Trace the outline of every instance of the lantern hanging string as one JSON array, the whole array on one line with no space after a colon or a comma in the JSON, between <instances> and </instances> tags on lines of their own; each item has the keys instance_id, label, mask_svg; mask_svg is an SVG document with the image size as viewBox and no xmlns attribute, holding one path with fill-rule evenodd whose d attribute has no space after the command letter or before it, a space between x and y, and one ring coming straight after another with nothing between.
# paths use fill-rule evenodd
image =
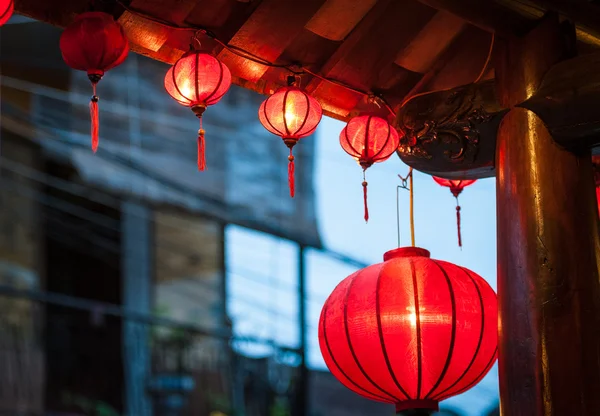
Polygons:
<instances>
[{"instance_id":1,"label":"lantern hanging string","mask_svg":"<svg viewBox=\"0 0 600 416\"><path fill-rule=\"evenodd\" d=\"M409 167L409 173L404 177L398 174L398 176L401 180L401 184L397 186L396 199L397 228L398 248L401 244L400 237L400 219L399 196L399 190L404 189L409 191L409 216L411 236L411 244L414 248L415 244L414 215L413 178L413 171L412 167Z\"/></svg>"},{"instance_id":2,"label":"lantern hanging string","mask_svg":"<svg viewBox=\"0 0 600 416\"><path fill-rule=\"evenodd\" d=\"M409 182L410 204L410 223L411 239L411 243L414 248L415 246L415 236L414 213L414 194L413 169L414 168L410 167L408 177L409 175Z\"/></svg>"}]
</instances>

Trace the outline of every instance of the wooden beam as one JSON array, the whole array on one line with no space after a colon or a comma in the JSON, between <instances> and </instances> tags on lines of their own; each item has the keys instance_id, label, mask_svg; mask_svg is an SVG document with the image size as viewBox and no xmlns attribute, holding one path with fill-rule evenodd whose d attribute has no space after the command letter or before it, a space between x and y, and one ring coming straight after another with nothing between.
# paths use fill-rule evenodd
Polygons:
<instances>
[{"instance_id":1,"label":"wooden beam","mask_svg":"<svg viewBox=\"0 0 600 416\"><path fill-rule=\"evenodd\" d=\"M532 111L543 120L555 140L561 145L572 150L583 149L600 146L600 81L600 53L594 53L580 56L560 63L551 68L545 75L541 84L535 95L519 105Z\"/></svg>"},{"instance_id":2,"label":"wooden beam","mask_svg":"<svg viewBox=\"0 0 600 416\"><path fill-rule=\"evenodd\" d=\"M297 0L264 0L233 37L229 43L230 46L241 48L270 62L276 61L285 49L290 45L293 40L303 29L305 25L324 2L324 0L305 0L299 8ZM254 82L259 81L269 68L265 66L240 57L224 49L217 57L223 62L239 77Z\"/></svg>"},{"instance_id":3,"label":"wooden beam","mask_svg":"<svg viewBox=\"0 0 600 416\"><path fill-rule=\"evenodd\" d=\"M419 33L409 44L406 48L399 53L395 60L396 64L413 72L424 73L430 70L433 64L465 27L466 23L463 19L444 11L438 11L434 17L423 27Z\"/></svg>"},{"instance_id":4,"label":"wooden beam","mask_svg":"<svg viewBox=\"0 0 600 416\"><path fill-rule=\"evenodd\" d=\"M592 4L584 0L528 0L532 3L541 7L546 11L554 11L563 15L574 22L586 32L596 38L600 38L600 6Z\"/></svg>"},{"instance_id":5,"label":"wooden beam","mask_svg":"<svg viewBox=\"0 0 600 416\"><path fill-rule=\"evenodd\" d=\"M433 8L451 13L482 29L491 32L495 32L503 36L507 36L522 32L526 30L531 24L531 21L520 14L499 5L494 1L470 0L418 0Z\"/></svg>"},{"instance_id":6,"label":"wooden beam","mask_svg":"<svg viewBox=\"0 0 600 416\"><path fill-rule=\"evenodd\" d=\"M496 151L497 191L499 338L499 378L502 414L506 416L594 415L600 407L600 331L600 240L598 234L598 214L590 155L587 151L575 154L556 146L543 121L528 109L514 107L536 93L546 71L569 52L556 16L550 16L524 38L514 38L500 44L496 65L499 97L503 104L512 108L501 124Z\"/></svg>"},{"instance_id":7,"label":"wooden beam","mask_svg":"<svg viewBox=\"0 0 600 416\"><path fill-rule=\"evenodd\" d=\"M542 17L548 9L554 9L543 6L541 6L532 0L495 0L498 4L511 9L529 19L536 20ZM576 25L576 31L578 40L589 48L591 46L596 47L600 47L600 38L599 34L600 30L600 23L596 20L594 25L587 29L583 24L574 17L574 21ZM591 5L587 4L583 8L589 7ZM584 9L578 8L579 11Z\"/></svg>"},{"instance_id":8,"label":"wooden beam","mask_svg":"<svg viewBox=\"0 0 600 416\"><path fill-rule=\"evenodd\" d=\"M340 41L346 38L346 37L369 11L373 7L377 0L328 0L318 11L307 24L305 28L312 32L327 39L335 41Z\"/></svg>"}]
</instances>

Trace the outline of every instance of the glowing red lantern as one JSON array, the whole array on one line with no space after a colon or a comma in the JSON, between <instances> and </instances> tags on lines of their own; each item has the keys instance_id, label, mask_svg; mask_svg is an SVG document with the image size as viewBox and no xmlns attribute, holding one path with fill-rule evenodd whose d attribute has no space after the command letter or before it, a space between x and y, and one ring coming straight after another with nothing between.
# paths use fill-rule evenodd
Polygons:
<instances>
[{"instance_id":1,"label":"glowing red lantern","mask_svg":"<svg viewBox=\"0 0 600 416\"><path fill-rule=\"evenodd\" d=\"M122 27L111 15L101 12L87 12L79 15L72 24L65 29L60 38L60 47L64 61L73 69L86 71L92 84L93 92L90 104L92 147L93 151L97 151L99 136L98 103L99 99L96 93L96 86L106 71L123 63L129 53L129 44Z\"/></svg>"},{"instance_id":2,"label":"glowing red lantern","mask_svg":"<svg viewBox=\"0 0 600 416\"><path fill-rule=\"evenodd\" d=\"M461 225L461 213L460 215L461 208L458 201L458 197L464 188L476 182L476 180L450 180L434 176L433 177L434 181L442 186L450 188L451 193L456 199L456 208L457 224L458 246L462 248Z\"/></svg>"},{"instance_id":3,"label":"glowing red lantern","mask_svg":"<svg viewBox=\"0 0 600 416\"><path fill-rule=\"evenodd\" d=\"M0 0L0 26L4 25L11 17L13 13L14 9L14 1L12 0Z\"/></svg>"},{"instance_id":4,"label":"glowing red lantern","mask_svg":"<svg viewBox=\"0 0 600 416\"><path fill-rule=\"evenodd\" d=\"M182 57L170 68L165 77L164 84L167 91L171 97L181 104L190 108L200 120L197 143L198 159L198 171L206 169L205 154L205 132L202 126L202 117L207 107L216 104L227 92L231 85L231 74L228 67L210 54L192 49Z\"/></svg>"},{"instance_id":5,"label":"glowing red lantern","mask_svg":"<svg viewBox=\"0 0 600 416\"><path fill-rule=\"evenodd\" d=\"M369 216L367 198L367 184L365 176L365 171L375 163L382 162L388 159L397 149L399 145L400 138L397 131L384 119L376 116L368 115L363 115L351 119L342 131L340 135L340 143L343 149L358 162L363 169L364 220L368 222Z\"/></svg>"},{"instance_id":6,"label":"glowing red lantern","mask_svg":"<svg viewBox=\"0 0 600 416\"><path fill-rule=\"evenodd\" d=\"M384 262L369 266L352 274L340 283L326 301L319 321L319 339L321 352L330 371L341 383L358 394L373 400L395 404L397 412L412 409L437 410L440 401L468 390L480 381L491 368L497 357L497 299L493 290L484 279L471 271L447 262L430 259L429 251L414 247L404 247L384 253Z\"/></svg>"},{"instance_id":7,"label":"glowing red lantern","mask_svg":"<svg viewBox=\"0 0 600 416\"><path fill-rule=\"evenodd\" d=\"M294 175L294 163L293 148L301 138L308 136L315 131L322 117L322 109L318 101L302 90L294 85L295 81L294 77L289 77L287 86L279 89L262 103L259 109L259 119L262 125L270 132L281 137L290 151L288 158L288 177L290 196L294 197L295 192Z\"/></svg>"}]
</instances>

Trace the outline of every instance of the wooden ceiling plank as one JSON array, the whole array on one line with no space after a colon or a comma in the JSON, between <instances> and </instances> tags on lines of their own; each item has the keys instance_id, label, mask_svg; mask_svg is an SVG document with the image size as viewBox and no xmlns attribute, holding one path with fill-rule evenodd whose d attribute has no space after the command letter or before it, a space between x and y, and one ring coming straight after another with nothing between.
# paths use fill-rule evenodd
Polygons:
<instances>
[{"instance_id":1,"label":"wooden ceiling plank","mask_svg":"<svg viewBox=\"0 0 600 416\"><path fill-rule=\"evenodd\" d=\"M318 71L339 46L341 42L332 41L316 34L304 28L302 31L284 51L280 56L277 62L281 64L294 62L314 71ZM280 85L284 85L290 72L282 68L271 67L265 74L262 79L274 82ZM301 87L305 87L312 78L309 74L301 76Z\"/></svg>"},{"instance_id":2,"label":"wooden ceiling plank","mask_svg":"<svg viewBox=\"0 0 600 416\"><path fill-rule=\"evenodd\" d=\"M468 26L456 40L455 47L451 54L449 59L444 60L443 64L428 84L426 90L434 91L446 89L468 84L474 82L482 70L488 56L491 42L491 35L474 26ZM488 65L492 65L491 61Z\"/></svg>"},{"instance_id":3,"label":"wooden ceiling plank","mask_svg":"<svg viewBox=\"0 0 600 416\"><path fill-rule=\"evenodd\" d=\"M430 70L433 64L460 33L464 29L466 22L455 15L442 11L438 11L434 17L430 20L404 50L400 52L396 58L395 63L400 66L414 72L425 73Z\"/></svg>"},{"instance_id":4,"label":"wooden ceiling plank","mask_svg":"<svg viewBox=\"0 0 600 416\"><path fill-rule=\"evenodd\" d=\"M307 24L305 28L320 36L333 41L340 41L346 38L346 37L371 9L378 0L328 0L317 12Z\"/></svg>"},{"instance_id":5,"label":"wooden ceiling plank","mask_svg":"<svg viewBox=\"0 0 600 416\"><path fill-rule=\"evenodd\" d=\"M144 48L155 52L159 51L168 39L174 30L137 15L126 10L119 18L118 21L123 27L130 41ZM195 6L195 0L171 0L167 8L163 0L133 0L129 6L131 9L149 16L156 16L166 21L178 26L183 25L185 19Z\"/></svg>"},{"instance_id":6,"label":"wooden ceiling plank","mask_svg":"<svg viewBox=\"0 0 600 416\"><path fill-rule=\"evenodd\" d=\"M297 0L263 0L254 12L232 38L228 45L244 49L248 52L270 62L275 62L286 48L291 44L294 39L303 29L305 25L319 8L325 0L304 0L300 8ZM240 57L224 49L217 57L227 65L235 75L247 80L255 82L261 79L269 67Z\"/></svg>"},{"instance_id":7,"label":"wooden ceiling plank","mask_svg":"<svg viewBox=\"0 0 600 416\"><path fill-rule=\"evenodd\" d=\"M321 70L321 75L341 81L365 91L374 90L383 91L393 87L396 82L407 81L408 75L405 70L392 63L400 51L418 34L420 29L434 16L435 10L413 0L379 0L378 2L352 32L331 57ZM330 96L331 88L328 82L320 80L315 80L306 88L315 95L326 98L333 101L337 98ZM356 107L363 96L356 94L352 94L347 97L348 103L336 102L336 105L344 105L348 111Z\"/></svg>"},{"instance_id":8,"label":"wooden ceiling plank","mask_svg":"<svg viewBox=\"0 0 600 416\"><path fill-rule=\"evenodd\" d=\"M155 52L157 52L167 40L171 32L171 29L134 14L126 10L119 18L118 21L122 26L128 39L132 45L138 45L145 49Z\"/></svg>"},{"instance_id":9,"label":"wooden ceiling plank","mask_svg":"<svg viewBox=\"0 0 600 416\"><path fill-rule=\"evenodd\" d=\"M255 0L246 2L242 2L238 0L196 0L196 6L186 18L186 23L193 26L199 26L207 29L211 31L223 42L229 42L233 36L241 27L252 14L260 4L260 0Z\"/></svg>"}]
</instances>

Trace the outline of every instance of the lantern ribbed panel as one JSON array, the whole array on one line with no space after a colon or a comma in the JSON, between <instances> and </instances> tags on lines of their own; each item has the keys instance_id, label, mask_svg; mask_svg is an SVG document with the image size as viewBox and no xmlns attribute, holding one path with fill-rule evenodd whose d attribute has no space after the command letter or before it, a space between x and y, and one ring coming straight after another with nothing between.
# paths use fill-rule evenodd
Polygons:
<instances>
[{"instance_id":1,"label":"lantern ribbed panel","mask_svg":"<svg viewBox=\"0 0 600 416\"><path fill-rule=\"evenodd\" d=\"M367 267L351 275L338 285L325 303L321 315L319 327L320 348L328 368L341 383L358 394L374 400L396 404L397 410L412 408L436 408L439 401L467 390L481 380L494 364L497 353L497 302L495 293L481 277L471 271L447 262L430 259L427 250L415 248L403 248L386 253L387 261Z\"/></svg>"},{"instance_id":2,"label":"lantern ribbed panel","mask_svg":"<svg viewBox=\"0 0 600 416\"><path fill-rule=\"evenodd\" d=\"M397 131L385 120L379 117L367 115L352 118L340 134L340 143L343 149L363 165L371 165L374 163L385 161L395 152L399 145L399 136Z\"/></svg>"},{"instance_id":3,"label":"lantern ribbed panel","mask_svg":"<svg viewBox=\"0 0 600 416\"><path fill-rule=\"evenodd\" d=\"M0 26L4 25L11 17L13 13L14 9L14 1L12 0L0 0Z\"/></svg>"},{"instance_id":4,"label":"lantern ribbed panel","mask_svg":"<svg viewBox=\"0 0 600 416\"><path fill-rule=\"evenodd\" d=\"M215 104L224 96L231 86L231 74L227 66L211 55L203 52L194 51L187 54L177 61L174 66L170 68L165 77L164 84L167 91L176 101L183 105L191 107L198 105L209 106Z\"/></svg>"},{"instance_id":5,"label":"lantern ribbed panel","mask_svg":"<svg viewBox=\"0 0 600 416\"><path fill-rule=\"evenodd\" d=\"M77 16L74 22L65 29L60 38L60 47L64 61L73 69L85 71L89 74L102 76L104 72L121 64L127 57L129 50L129 43L121 26L109 14L101 12L86 12Z\"/></svg>"},{"instance_id":6,"label":"lantern ribbed panel","mask_svg":"<svg viewBox=\"0 0 600 416\"><path fill-rule=\"evenodd\" d=\"M322 117L322 109L318 101L302 90L293 86L290 86L281 88L262 103L259 109L259 119L264 127L272 133L286 139L299 139L307 136L313 133L317 127Z\"/></svg>"}]
</instances>

